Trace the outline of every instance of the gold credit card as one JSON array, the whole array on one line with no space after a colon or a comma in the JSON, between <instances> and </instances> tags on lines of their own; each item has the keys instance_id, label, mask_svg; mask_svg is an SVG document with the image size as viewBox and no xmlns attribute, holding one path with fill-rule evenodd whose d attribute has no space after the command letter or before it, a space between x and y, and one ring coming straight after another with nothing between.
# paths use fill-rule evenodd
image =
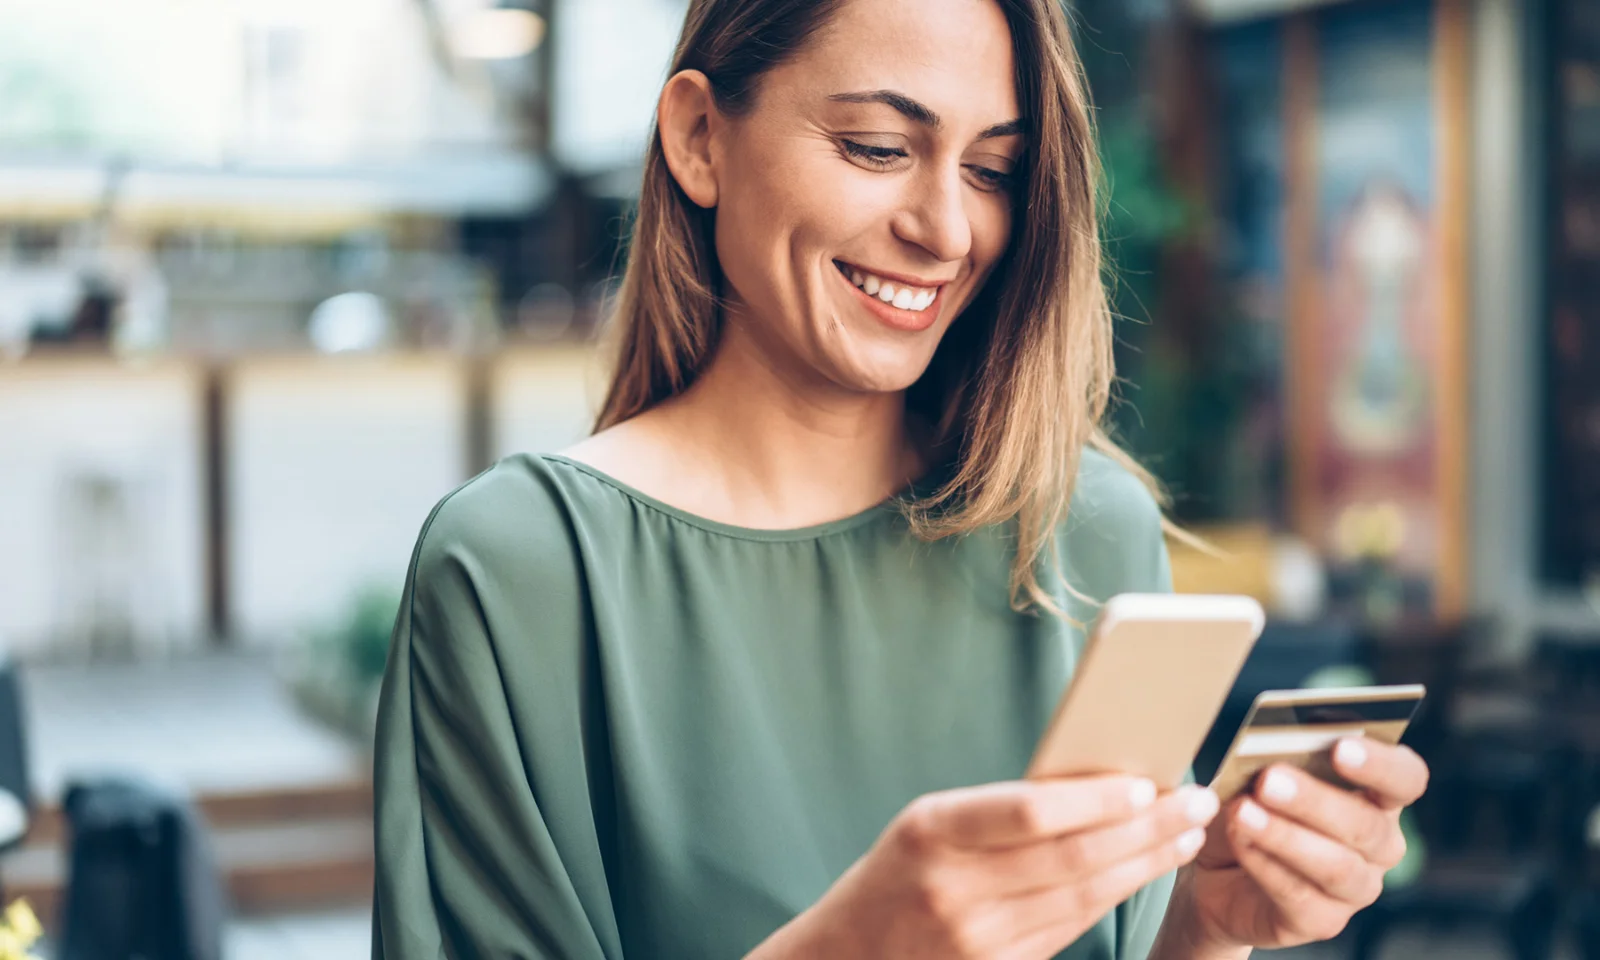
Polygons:
<instances>
[{"instance_id":1,"label":"gold credit card","mask_svg":"<svg viewBox=\"0 0 1600 960\"><path fill-rule=\"evenodd\" d=\"M1225 801L1247 788L1258 771L1277 763L1293 765L1327 782L1350 790L1355 788L1332 769L1331 747L1345 737L1363 737L1389 744L1397 744L1412 719L1426 692L1423 685L1401 685L1266 691L1257 697L1210 786Z\"/></svg>"}]
</instances>

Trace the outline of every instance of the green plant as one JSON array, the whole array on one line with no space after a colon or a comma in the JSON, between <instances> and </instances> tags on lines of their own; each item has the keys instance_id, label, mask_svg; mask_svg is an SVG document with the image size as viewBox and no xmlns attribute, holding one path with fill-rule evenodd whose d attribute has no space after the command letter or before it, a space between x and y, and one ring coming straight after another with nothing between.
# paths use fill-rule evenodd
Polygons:
<instances>
[{"instance_id":1,"label":"green plant","mask_svg":"<svg viewBox=\"0 0 1600 960\"><path fill-rule=\"evenodd\" d=\"M329 639L340 668L356 686L364 687L381 679L385 668L400 600L398 593L386 588L369 587L357 594L341 627L332 633Z\"/></svg>"},{"instance_id":2,"label":"green plant","mask_svg":"<svg viewBox=\"0 0 1600 960\"><path fill-rule=\"evenodd\" d=\"M394 590L374 585L363 589L352 598L342 618L322 629L309 634L306 641L292 650L283 662L284 678L303 710L326 724L370 745L376 714L376 704L391 645L391 637L401 596Z\"/></svg>"}]
</instances>

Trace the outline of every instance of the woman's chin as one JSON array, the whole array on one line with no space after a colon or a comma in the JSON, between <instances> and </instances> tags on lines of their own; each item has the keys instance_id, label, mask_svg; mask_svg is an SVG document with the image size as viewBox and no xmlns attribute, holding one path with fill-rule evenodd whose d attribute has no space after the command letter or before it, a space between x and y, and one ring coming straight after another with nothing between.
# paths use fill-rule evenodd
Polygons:
<instances>
[{"instance_id":1,"label":"woman's chin","mask_svg":"<svg viewBox=\"0 0 1600 960\"><path fill-rule=\"evenodd\" d=\"M832 380L851 391L865 393L897 393L905 391L920 378L930 363L932 354L921 350L908 350L904 344L893 346L858 350L847 357L836 358Z\"/></svg>"}]
</instances>

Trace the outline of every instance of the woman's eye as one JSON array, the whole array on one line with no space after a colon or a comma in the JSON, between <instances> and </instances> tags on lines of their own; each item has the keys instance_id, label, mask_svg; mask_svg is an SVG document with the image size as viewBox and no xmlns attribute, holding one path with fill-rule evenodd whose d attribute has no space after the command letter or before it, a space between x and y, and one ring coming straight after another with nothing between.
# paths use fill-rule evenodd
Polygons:
<instances>
[{"instance_id":1,"label":"woman's eye","mask_svg":"<svg viewBox=\"0 0 1600 960\"><path fill-rule=\"evenodd\" d=\"M1008 189L1012 184L1014 178L1012 173L976 165L968 168L982 189L996 191Z\"/></svg>"},{"instance_id":2,"label":"woman's eye","mask_svg":"<svg viewBox=\"0 0 1600 960\"><path fill-rule=\"evenodd\" d=\"M851 157L864 162L871 166L886 167L891 165L897 160L908 156L907 152L901 148L887 147L865 144L847 139L840 139L843 150Z\"/></svg>"}]
</instances>

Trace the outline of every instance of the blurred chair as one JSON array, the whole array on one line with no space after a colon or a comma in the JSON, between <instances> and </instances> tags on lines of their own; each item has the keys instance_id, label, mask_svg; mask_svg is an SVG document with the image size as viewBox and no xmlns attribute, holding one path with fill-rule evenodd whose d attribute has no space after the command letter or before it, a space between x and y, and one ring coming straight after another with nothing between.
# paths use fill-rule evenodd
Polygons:
<instances>
[{"instance_id":1,"label":"blurred chair","mask_svg":"<svg viewBox=\"0 0 1600 960\"><path fill-rule=\"evenodd\" d=\"M1542 707L1538 725L1540 735L1561 745L1563 754L1556 815L1563 840L1559 847L1563 880L1574 888L1600 883L1600 877L1590 855L1592 817L1600 801L1600 635L1545 633L1536 640L1530 680L1531 695Z\"/></svg>"},{"instance_id":2,"label":"blurred chair","mask_svg":"<svg viewBox=\"0 0 1600 960\"><path fill-rule=\"evenodd\" d=\"M1583 960L1600 960L1600 892L1590 890L1585 892L1579 897L1574 911L1575 939L1579 957Z\"/></svg>"},{"instance_id":3,"label":"blurred chair","mask_svg":"<svg viewBox=\"0 0 1600 960\"><path fill-rule=\"evenodd\" d=\"M1573 899L1571 913L1575 943L1580 960L1600 960L1600 791L1592 788L1587 795L1591 810L1581 826L1581 833L1572 838L1583 860L1578 889Z\"/></svg>"},{"instance_id":4,"label":"blurred chair","mask_svg":"<svg viewBox=\"0 0 1600 960\"><path fill-rule=\"evenodd\" d=\"M227 903L221 875L204 823L192 802L134 778L106 777L69 785L61 805L71 828L68 881L62 908L63 919L59 960L222 960Z\"/></svg>"},{"instance_id":5,"label":"blurred chair","mask_svg":"<svg viewBox=\"0 0 1600 960\"><path fill-rule=\"evenodd\" d=\"M1557 817L1561 839L1557 847L1562 882L1571 892L1569 916L1579 957L1583 960L1600 960L1600 634L1549 631L1536 638L1528 685L1545 709L1540 724L1544 736L1563 744Z\"/></svg>"},{"instance_id":6,"label":"blurred chair","mask_svg":"<svg viewBox=\"0 0 1600 960\"><path fill-rule=\"evenodd\" d=\"M19 670L15 662L0 652L0 853L6 852L21 844L30 826L34 805L27 749L26 715Z\"/></svg>"},{"instance_id":7,"label":"blurred chair","mask_svg":"<svg viewBox=\"0 0 1600 960\"><path fill-rule=\"evenodd\" d=\"M129 658L137 652L141 632L150 631L143 609L162 595L149 580L156 569L144 520L146 504L141 501L139 479L126 467L76 465L63 471L58 493L62 548L58 561L59 600L64 628L91 658Z\"/></svg>"}]
</instances>

